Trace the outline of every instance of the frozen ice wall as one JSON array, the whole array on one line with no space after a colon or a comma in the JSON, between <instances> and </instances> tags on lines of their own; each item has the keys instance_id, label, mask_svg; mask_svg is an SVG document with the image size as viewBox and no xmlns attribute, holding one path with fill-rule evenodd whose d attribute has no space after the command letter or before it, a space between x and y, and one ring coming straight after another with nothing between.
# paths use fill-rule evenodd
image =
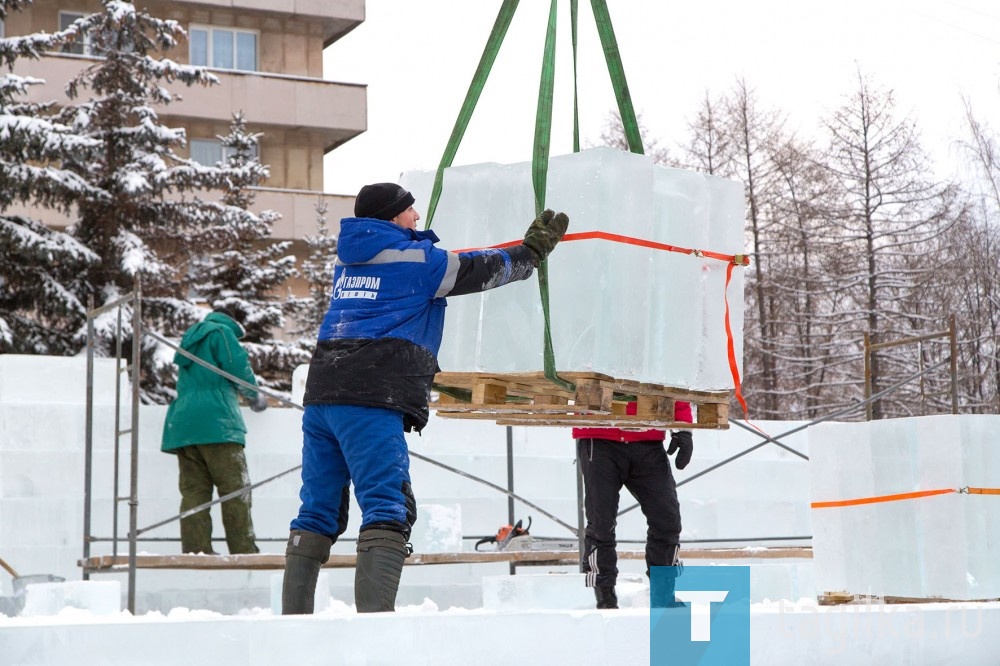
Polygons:
<instances>
[{"instance_id":1,"label":"frozen ice wall","mask_svg":"<svg viewBox=\"0 0 1000 666\"><path fill-rule=\"evenodd\" d=\"M884 596L968 600L1000 598L1000 573L996 566L1000 551L995 535L1000 532L1000 504L993 495L949 492L935 495L812 510L814 554L818 589ZM945 415L860 423L832 423L817 425L810 437L812 497L814 502L857 500L936 490L958 491L964 488L995 488L1000 477L1000 451L997 446L1000 418L993 415Z\"/></svg>"},{"instance_id":2,"label":"frozen ice wall","mask_svg":"<svg viewBox=\"0 0 1000 666\"><path fill-rule=\"evenodd\" d=\"M599 147L550 159L545 206L566 212L571 219L569 233L603 232L641 241L637 243L601 238L562 242L549 262L551 327L557 367L562 370L600 372L617 377L701 389L726 389L735 386L728 363L725 317L726 294L737 359L742 360L743 268L735 268L727 291L727 262L644 246L648 242L727 254L743 253L743 189L740 183L693 172L656 166L649 157ZM496 290L450 299L440 362L445 371L533 372L543 368L543 318L537 280L533 279ZM485 164L448 168L432 228L442 239L441 247L453 250L479 248L521 239L534 216L530 163L509 165ZM415 196L418 209L426 212L435 173L410 171L401 181Z\"/></svg>"}]
</instances>

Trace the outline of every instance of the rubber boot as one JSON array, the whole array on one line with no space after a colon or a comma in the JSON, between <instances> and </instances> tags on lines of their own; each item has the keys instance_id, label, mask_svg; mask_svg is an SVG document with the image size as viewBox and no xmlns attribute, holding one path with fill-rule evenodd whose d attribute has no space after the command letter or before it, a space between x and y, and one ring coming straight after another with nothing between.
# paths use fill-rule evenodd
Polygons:
<instances>
[{"instance_id":1,"label":"rubber boot","mask_svg":"<svg viewBox=\"0 0 1000 666\"><path fill-rule=\"evenodd\" d=\"M299 530L291 530L286 550L286 559L282 590L282 615L309 614L314 613L315 590L321 566L328 561L333 540L323 535Z\"/></svg>"},{"instance_id":2,"label":"rubber boot","mask_svg":"<svg viewBox=\"0 0 1000 666\"><path fill-rule=\"evenodd\" d=\"M595 595L598 609L618 609L618 601L614 586L600 586L594 588Z\"/></svg>"},{"instance_id":3,"label":"rubber boot","mask_svg":"<svg viewBox=\"0 0 1000 666\"><path fill-rule=\"evenodd\" d=\"M357 556L355 580L355 600L358 613L394 611L394 606L404 560L410 552L404 535L398 532L382 529L366 529L359 533L357 545Z\"/></svg>"},{"instance_id":4,"label":"rubber boot","mask_svg":"<svg viewBox=\"0 0 1000 666\"><path fill-rule=\"evenodd\" d=\"M666 575L658 579L658 583L654 590L651 581L651 595L650 604L651 608L676 608L683 607L685 604L676 600L675 595L676 579L683 571L683 566L679 564L674 566L665 567Z\"/></svg>"}]
</instances>

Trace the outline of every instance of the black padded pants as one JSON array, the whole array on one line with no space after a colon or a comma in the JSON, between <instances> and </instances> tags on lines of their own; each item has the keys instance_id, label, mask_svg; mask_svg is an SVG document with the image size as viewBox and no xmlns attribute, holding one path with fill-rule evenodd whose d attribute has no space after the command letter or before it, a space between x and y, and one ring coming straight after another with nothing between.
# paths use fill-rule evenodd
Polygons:
<instances>
[{"instance_id":1,"label":"black padded pants","mask_svg":"<svg viewBox=\"0 0 1000 666\"><path fill-rule=\"evenodd\" d=\"M675 481L662 441L624 443L601 439L579 439L577 443L578 459L584 482L586 523L584 572L587 576L587 587L615 586L617 576L616 530L620 491L624 486L638 502L647 522L646 562L648 575L649 567L673 565L679 545L681 519Z\"/></svg>"}]
</instances>

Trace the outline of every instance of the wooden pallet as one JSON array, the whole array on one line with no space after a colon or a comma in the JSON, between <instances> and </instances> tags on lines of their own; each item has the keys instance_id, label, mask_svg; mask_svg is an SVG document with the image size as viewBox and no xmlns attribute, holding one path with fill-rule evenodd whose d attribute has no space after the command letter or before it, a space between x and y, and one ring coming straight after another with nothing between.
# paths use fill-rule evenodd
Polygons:
<instances>
[{"instance_id":1,"label":"wooden pallet","mask_svg":"<svg viewBox=\"0 0 1000 666\"><path fill-rule=\"evenodd\" d=\"M546 377L543 372L508 373L440 372L435 376L434 387L440 396L428 406L443 418L480 419L495 420L498 425L645 428L683 428L728 429L728 410L731 391L702 391L616 378L594 372L558 372L558 376L573 386L565 388ZM674 404L676 400L686 401L696 408L696 422L691 424L674 421ZM637 401L637 415L625 415L628 401Z\"/></svg>"},{"instance_id":2,"label":"wooden pallet","mask_svg":"<svg viewBox=\"0 0 1000 666\"><path fill-rule=\"evenodd\" d=\"M405 565L478 564L500 562L512 562L519 565L567 566L579 564L579 552L574 550L524 550L520 551L480 551L433 553L412 553L405 561ZM243 570L279 570L285 567L285 556L281 554L211 555L176 554L172 555L155 555L145 554L136 556L136 567L140 569ZM777 547L773 548L715 548L681 549L683 561L729 559L757 559L812 558L812 552L810 547ZM89 572L111 572L128 570L129 558L124 555L101 555L79 560L78 565ZM356 566L356 553L332 554L324 568L350 568ZM645 550L619 550L619 559L644 560Z\"/></svg>"}]
</instances>

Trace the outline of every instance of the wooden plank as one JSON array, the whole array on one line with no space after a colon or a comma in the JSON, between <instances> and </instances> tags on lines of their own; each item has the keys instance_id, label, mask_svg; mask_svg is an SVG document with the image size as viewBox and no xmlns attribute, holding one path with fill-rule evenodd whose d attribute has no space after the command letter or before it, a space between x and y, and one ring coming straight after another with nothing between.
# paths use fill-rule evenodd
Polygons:
<instances>
[{"instance_id":1,"label":"wooden plank","mask_svg":"<svg viewBox=\"0 0 1000 666\"><path fill-rule=\"evenodd\" d=\"M443 371L436 374L434 382L449 386L464 386L468 389L477 378L496 379L505 381L516 382L527 385L543 385L552 384L551 380L541 371L502 373L480 372L455 372ZM602 380L611 382L615 381L613 377L599 373L587 372L569 372L557 371L558 377L574 383L578 380Z\"/></svg>"},{"instance_id":2,"label":"wooden plank","mask_svg":"<svg viewBox=\"0 0 1000 666\"><path fill-rule=\"evenodd\" d=\"M636 416L645 417L654 417L658 420L664 421L670 421L674 419L674 399L665 396L653 395L638 395L636 402Z\"/></svg>"},{"instance_id":3,"label":"wooden plank","mask_svg":"<svg viewBox=\"0 0 1000 666\"><path fill-rule=\"evenodd\" d=\"M507 400L507 389L506 384L486 381L474 383L472 390L471 402L477 404L504 404Z\"/></svg>"},{"instance_id":4,"label":"wooden plank","mask_svg":"<svg viewBox=\"0 0 1000 666\"><path fill-rule=\"evenodd\" d=\"M582 406L592 410L610 413L613 399L613 389L595 380L585 379L576 382L577 391L574 400L574 406Z\"/></svg>"},{"instance_id":5,"label":"wooden plank","mask_svg":"<svg viewBox=\"0 0 1000 666\"><path fill-rule=\"evenodd\" d=\"M513 562L517 564L554 565L576 564L579 560L579 553L574 550L518 550L514 551L479 551L444 553L414 553L405 560L406 565L455 564L485 564L493 562ZM140 569L192 569L199 570L222 569L285 569L285 555L259 553L252 555L136 555L136 567ZM681 551L681 560L707 559L745 559L812 558L812 549L807 547L780 548L694 548ZM96 555L76 563L89 571L120 571L128 569L128 555ZM333 569L354 567L357 556L352 553L331 555L324 567ZM642 560L647 556L644 550L620 550L617 557L624 560Z\"/></svg>"},{"instance_id":6,"label":"wooden plank","mask_svg":"<svg viewBox=\"0 0 1000 666\"><path fill-rule=\"evenodd\" d=\"M136 555L136 567L144 569L246 569L255 570L262 569L283 569L285 556L280 554L224 555ZM129 567L129 557L124 555L93 556L77 563L88 570L123 570Z\"/></svg>"},{"instance_id":7,"label":"wooden plank","mask_svg":"<svg viewBox=\"0 0 1000 666\"><path fill-rule=\"evenodd\" d=\"M543 408L554 404L577 408L566 412L566 420L572 419L575 413L596 413L620 415L625 403L632 400L637 401L637 416L662 424L673 420L672 403L682 399L699 407L700 421L710 427L728 428L728 405L731 391L702 391L614 378L600 373L586 372L562 372L556 374L575 386L575 391L568 391L548 378L541 372L518 373L442 372L435 376L435 385L441 398L428 406L437 411L444 407L450 412L489 413L485 406L496 406L496 413L556 413ZM445 397L450 394L468 396L461 400Z\"/></svg>"},{"instance_id":8,"label":"wooden plank","mask_svg":"<svg viewBox=\"0 0 1000 666\"><path fill-rule=\"evenodd\" d=\"M585 383L594 383L617 392L632 395L660 395L693 402L707 402L728 403L731 392L727 390L717 391L705 391L616 378L599 373L588 372L556 371L559 377L574 384ZM564 390L545 376L543 372L501 373L473 372L438 372L433 383L444 386L471 390L477 381L506 384L508 394L525 396L534 393L557 395L572 398L573 394Z\"/></svg>"},{"instance_id":9,"label":"wooden plank","mask_svg":"<svg viewBox=\"0 0 1000 666\"><path fill-rule=\"evenodd\" d=\"M473 404L469 403L445 404L438 405L432 403L428 406L439 413L444 412L458 413L467 412L479 412L497 415L528 413L553 414L562 414L567 415L579 412L588 413L600 413L595 410L589 410L581 407L558 404L526 404L515 403L495 404Z\"/></svg>"},{"instance_id":10,"label":"wooden plank","mask_svg":"<svg viewBox=\"0 0 1000 666\"><path fill-rule=\"evenodd\" d=\"M533 403L535 406L550 405L567 405L569 398L565 396L555 395L537 394L533 399Z\"/></svg>"},{"instance_id":11,"label":"wooden plank","mask_svg":"<svg viewBox=\"0 0 1000 666\"><path fill-rule=\"evenodd\" d=\"M699 404L697 407L697 420L699 423L728 426L728 416L729 404Z\"/></svg>"},{"instance_id":12,"label":"wooden plank","mask_svg":"<svg viewBox=\"0 0 1000 666\"><path fill-rule=\"evenodd\" d=\"M853 602L855 598L855 595L847 592L829 592L818 595L817 600L820 605L838 605L847 604Z\"/></svg>"},{"instance_id":13,"label":"wooden plank","mask_svg":"<svg viewBox=\"0 0 1000 666\"><path fill-rule=\"evenodd\" d=\"M701 404L704 403L723 403L728 404L731 395L731 391L707 391L664 386L643 384L643 388L642 392L655 395L661 395L679 400Z\"/></svg>"},{"instance_id":14,"label":"wooden plank","mask_svg":"<svg viewBox=\"0 0 1000 666\"><path fill-rule=\"evenodd\" d=\"M619 416L608 414L581 414L561 416L557 414L530 414L532 413L502 415L485 413L466 413L459 416L438 411L439 415L445 418L464 418L486 420L496 420L497 425L505 426L568 427L607 427L631 429L712 429L721 430L728 429L728 423L719 424L707 423L689 423L672 420L659 420L634 416Z\"/></svg>"},{"instance_id":15,"label":"wooden plank","mask_svg":"<svg viewBox=\"0 0 1000 666\"><path fill-rule=\"evenodd\" d=\"M284 568L285 556L280 554L210 555L179 554L175 555L137 555L136 566L142 569L241 570L279 570ZM579 553L573 550L525 550L521 551L482 551L412 554L404 562L408 565L469 564L503 562L511 562L528 565L571 565L579 562ZM681 551L682 560L709 559L741 559L812 558L812 550L808 547L772 548L689 549ZM128 556L102 555L78 561L78 565L89 571L119 571L128 569ZM355 567L356 554L332 554L324 568L346 568ZM645 552L640 550L619 550L619 559L644 560Z\"/></svg>"}]
</instances>

